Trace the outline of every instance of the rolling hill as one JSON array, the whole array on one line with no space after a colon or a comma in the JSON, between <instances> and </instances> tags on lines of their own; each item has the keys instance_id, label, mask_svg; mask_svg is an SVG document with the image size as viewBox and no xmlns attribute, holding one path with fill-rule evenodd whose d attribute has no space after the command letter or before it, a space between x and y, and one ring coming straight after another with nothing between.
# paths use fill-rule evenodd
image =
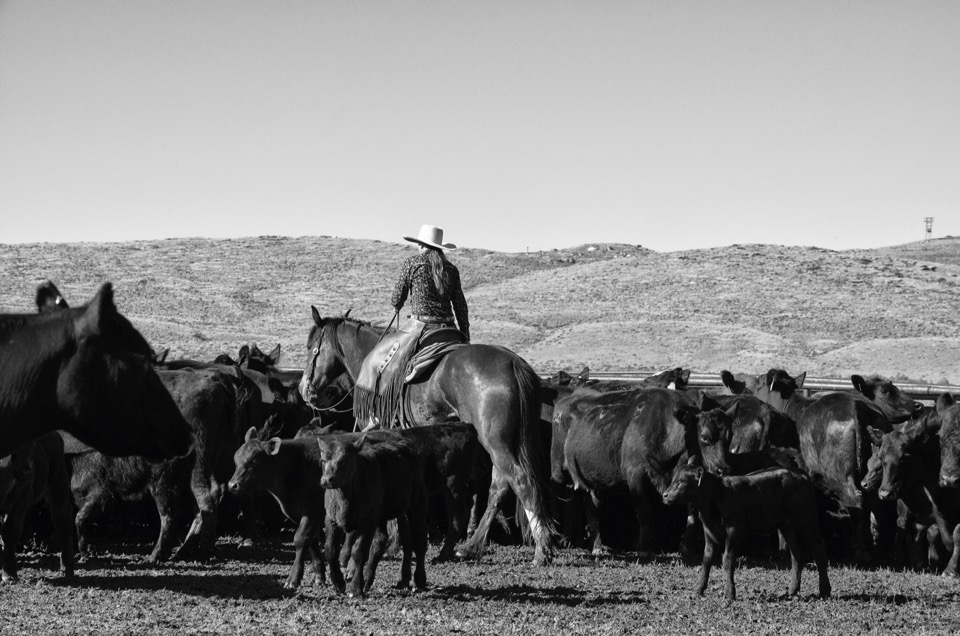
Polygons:
<instances>
[{"instance_id":1,"label":"rolling hill","mask_svg":"<svg viewBox=\"0 0 960 636\"><path fill-rule=\"evenodd\" d=\"M898 379L959 384L960 376L960 239L951 237L870 250L833 251L812 247L748 245L663 253L632 245L600 244L532 253L505 253L463 248L450 255L461 271L470 308L474 341L501 344L517 351L541 371L576 370L587 364L594 370L647 370L679 365L700 372L736 371L761 372L773 366L825 376L878 373ZM312 304L327 316L352 308L352 315L385 324L392 315L389 299L398 265L414 248L408 244L326 237L263 237L228 240L182 239L118 243L0 245L0 311L32 311L35 286L46 278L54 281L72 304L86 302L104 280L114 282L119 307L157 348L170 347L172 356L207 360L222 352L234 354L241 344L254 342L266 348L281 343L284 366L301 367Z\"/></svg>"}]
</instances>

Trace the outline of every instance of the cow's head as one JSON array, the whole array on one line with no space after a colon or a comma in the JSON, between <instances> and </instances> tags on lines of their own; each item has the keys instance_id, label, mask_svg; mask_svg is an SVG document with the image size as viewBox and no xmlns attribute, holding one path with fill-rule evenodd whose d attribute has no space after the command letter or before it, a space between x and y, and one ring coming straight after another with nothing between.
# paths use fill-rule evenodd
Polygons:
<instances>
[{"instance_id":1,"label":"cow's head","mask_svg":"<svg viewBox=\"0 0 960 636\"><path fill-rule=\"evenodd\" d=\"M882 468L882 477L877 495L884 500L896 500L919 471L921 456L921 447L928 439L928 433L922 421L905 426L902 430L893 430L882 435L877 429L870 428L874 444L879 446L876 456ZM872 485L869 481L866 485Z\"/></svg>"},{"instance_id":2,"label":"cow's head","mask_svg":"<svg viewBox=\"0 0 960 636\"><path fill-rule=\"evenodd\" d=\"M269 430L266 426L260 431L253 427L247 431L244 443L234 454L235 471L228 483L228 489L235 494L239 494L266 487L275 473L276 459L280 452L281 442L280 438L267 436Z\"/></svg>"},{"instance_id":3,"label":"cow's head","mask_svg":"<svg viewBox=\"0 0 960 636\"><path fill-rule=\"evenodd\" d=\"M343 488L352 482L356 472L360 451L364 444L366 435L362 435L352 442L318 439L321 451L321 458L323 474L320 485L327 489Z\"/></svg>"},{"instance_id":4,"label":"cow's head","mask_svg":"<svg viewBox=\"0 0 960 636\"><path fill-rule=\"evenodd\" d=\"M906 395L889 380L876 376L872 376L866 379L859 375L851 375L851 381L855 389L880 408L886 417L893 423L903 422L921 416L924 409L923 405Z\"/></svg>"},{"instance_id":5,"label":"cow's head","mask_svg":"<svg viewBox=\"0 0 960 636\"><path fill-rule=\"evenodd\" d=\"M941 449L941 464L939 476L939 483L942 487L953 488L960 488L960 405L956 404L953 397L949 394L944 394L937 400L937 417L940 425L939 434Z\"/></svg>"},{"instance_id":6,"label":"cow's head","mask_svg":"<svg viewBox=\"0 0 960 636\"><path fill-rule=\"evenodd\" d=\"M709 474L704 468L697 457L691 457L685 465L681 465L674 474L672 481L662 495L664 503L668 505L692 503L701 498L704 482L718 477Z\"/></svg>"},{"instance_id":7,"label":"cow's head","mask_svg":"<svg viewBox=\"0 0 960 636\"><path fill-rule=\"evenodd\" d=\"M736 402L725 411L717 402L701 391L698 400L698 405L701 410L697 417L696 429L697 441L703 465L707 470L719 475L730 474L731 470L728 458L732 435L732 424L736 417L738 406Z\"/></svg>"}]
</instances>

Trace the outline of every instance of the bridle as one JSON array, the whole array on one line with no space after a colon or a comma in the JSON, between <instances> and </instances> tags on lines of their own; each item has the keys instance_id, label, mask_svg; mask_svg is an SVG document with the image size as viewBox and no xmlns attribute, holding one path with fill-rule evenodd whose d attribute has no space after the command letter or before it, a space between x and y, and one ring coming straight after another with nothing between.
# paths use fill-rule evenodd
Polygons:
<instances>
[{"instance_id":1,"label":"bridle","mask_svg":"<svg viewBox=\"0 0 960 636\"><path fill-rule=\"evenodd\" d=\"M311 352L310 369L307 378L308 384L316 391L317 389L314 383L316 364L320 351L323 340L324 327L318 325L319 333L317 341ZM348 397L352 396L356 385L351 386L350 391L345 393L337 403L329 407L317 407L311 403L310 406L315 413L325 411L339 413L350 412L346 409L335 409ZM346 370L347 366L344 359L345 355L342 348L339 336L334 338L334 350L336 359ZM397 310L394 316L378 339L377 344L379 344L390 328L394 321L396 321L398 330L400 323L400 310ZM342 321L335 324L333 328L336 336L336 331L343 322Z\"/></svg>"},{"instance_id":2,"label":"bridle","mask_svg":"<svg viewBox=\"0 0 960 636\"><path fill-rule=\"evenodd\" d=\"M318 358L323 340L324 327L318 327L319 335L317 341L311 352L312 357L310 361L309 372L307 379L309 386L315 391L317 391L314 381L316 366L316 362ZM337 409L347 398L352 396L355 384L334 405L326 407L319 407L313 404L312 402L308 404L314 413L325 412L343 413L351 411L353 409ZM343 352L339 342L339 338L334 338L335 345L334 350L336 358L344 367L346 366L343 360ZM338 325L333 327L335 333Z\"/></svg>"}]
</instances>

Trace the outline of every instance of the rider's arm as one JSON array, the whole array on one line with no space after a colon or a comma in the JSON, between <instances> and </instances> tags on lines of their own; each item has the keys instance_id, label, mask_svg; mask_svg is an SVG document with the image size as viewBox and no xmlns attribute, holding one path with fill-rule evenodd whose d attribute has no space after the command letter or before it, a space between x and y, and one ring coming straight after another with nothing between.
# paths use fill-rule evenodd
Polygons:
<instances>
[{"instance_id":1,"label":"rider's arm","mask_svg":"<svg viewBox=\"0 0 960 636\"><path fill-rule=\"evenodd\" d=\"M451 268L449 282L451 290L451 302L453 309L460 331L464 333L468 341L470 340L468 310L467 304L462 289L458 270L455 268Z\"/></svg>"},{"instance_id":2,"label":"rider's arm","mask_svg":"<svg viewBox=\"0 0 960 636\"><path fill-rule=\"evenodd\" d=\"M411 262L408 258L403 264L400 275L395 286L391 299L391 303L395 310L399 312L405 302L410 288L411 276Z\"/></svg>"}]
</instances>

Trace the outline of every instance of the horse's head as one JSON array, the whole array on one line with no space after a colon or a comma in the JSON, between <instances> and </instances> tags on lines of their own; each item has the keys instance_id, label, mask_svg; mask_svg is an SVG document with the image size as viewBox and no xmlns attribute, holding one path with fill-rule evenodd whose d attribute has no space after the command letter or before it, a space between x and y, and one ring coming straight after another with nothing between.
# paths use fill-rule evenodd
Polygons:
<instances>
[{"instance_id":1,"label":"horse's head","mask_svg":"<svg viewBox=\"0 0 960 636\"><path fill-rule=\"evenodd\" d=\"M316 404L320 398L322 390L333 382L346 370L337 337L337 326L343 322L343 318L322 318L315 306L311 308L314 323L308 335L307 344L308 353L305 367L299 386L299 392L307 404Z\"/></svg>"}]
</instances>

